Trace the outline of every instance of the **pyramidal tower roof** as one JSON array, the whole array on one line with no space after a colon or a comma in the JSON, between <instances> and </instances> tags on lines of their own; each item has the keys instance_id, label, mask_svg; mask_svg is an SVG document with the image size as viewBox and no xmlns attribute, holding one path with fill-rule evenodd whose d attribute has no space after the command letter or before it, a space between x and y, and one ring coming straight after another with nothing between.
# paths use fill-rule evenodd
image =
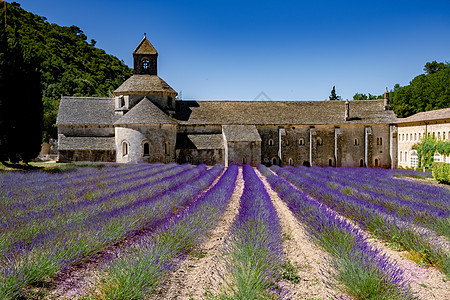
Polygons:
<instances>
[{"instance_id":1,"label":"pyramidal tower roof","mask_svg":"<svg viewBox=\"0 0 450 300\"><path fill-rule=\"evenodd\" d=\"M141 41L134 51L133 54L158 54L156 50L146 37L146 35L145 34L143 38Z\"/></svg>"}]
</instances>

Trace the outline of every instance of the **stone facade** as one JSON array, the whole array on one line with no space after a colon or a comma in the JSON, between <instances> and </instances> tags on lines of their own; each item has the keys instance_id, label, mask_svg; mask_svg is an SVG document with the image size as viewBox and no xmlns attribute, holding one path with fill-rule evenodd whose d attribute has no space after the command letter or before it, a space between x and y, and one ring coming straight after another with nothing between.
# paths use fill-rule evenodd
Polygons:
<instances>
[{"instance_id":1,"label":"stone facade","mask_svg":"<svg viewBox=\"0 0 450 300\"><path fill-rule=\"evenodd\" d=\"M182 101L176 98L177 94L166 82L157 75L157 52L145 36L133 53L135 73L114 91L114 98L86 98L62 97L57 123L59 136L60 160L90 160L115 161L120 163L157 162L171 162L201 164L249 164L255 166L259 164L336 166L355 167L395 167L397 160L396 117L387 104L388 99L367 101Z\"/></svg>"},{"instance_id":2,"label":"stone facade","mask_svg":"<svg viewBox=\"0 0 450 300\"><path fill-rule=\"evenodd\" d=\"M438 140L450 140L450 108L419 113L407 118L399 119L397 123L398 129L398 134L397 138L398 146L398 167L413 168L417 167L418 163L417 151L413 150L413 145L417 144L428 134L432 135ZM443 155L435 154L435 161L450 163L450 158Z\"/></svg>"}]
</instances>

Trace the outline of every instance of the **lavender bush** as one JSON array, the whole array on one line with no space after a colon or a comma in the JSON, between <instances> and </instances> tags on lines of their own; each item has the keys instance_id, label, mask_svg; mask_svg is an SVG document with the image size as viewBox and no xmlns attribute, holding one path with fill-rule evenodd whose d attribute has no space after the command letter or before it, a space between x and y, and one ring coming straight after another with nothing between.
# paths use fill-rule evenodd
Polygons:
<instances>
[{"instance_id":1,"label":"lavender bush","mask_svg":"<svg viewBox=\"0 0 450 300\"><path fill-rule=\"evenodd\" d=\"M295 188L284 179L274 174L261 164L258 168L264 175L272 187L286 204L300 222L305 225L309 234L317 243L334 256L337 273L335 278L344 285L347 293L359 299L413 299L412 295L400 269L379 250L371 246L360 231L348 222L340 217L332 210L325 205L311 198L306 194Z\"/></svg>"}]
</instances>

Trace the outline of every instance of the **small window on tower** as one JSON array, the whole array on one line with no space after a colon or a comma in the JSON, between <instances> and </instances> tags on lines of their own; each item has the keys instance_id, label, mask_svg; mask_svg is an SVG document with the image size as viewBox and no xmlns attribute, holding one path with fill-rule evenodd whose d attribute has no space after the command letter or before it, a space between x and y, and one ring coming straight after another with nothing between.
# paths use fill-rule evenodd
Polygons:
<instances>
[{"instance_id":1,"label":"small window on tower","mask_svg":"<svg viewBox=\"0 0 450 300\"><path fill-rule=\"evenodd\" d=\"M148 70L150 66L149 61L148 59L143 59L142 62L142 66L144 70Z\"/></svg>"}]
</instances>

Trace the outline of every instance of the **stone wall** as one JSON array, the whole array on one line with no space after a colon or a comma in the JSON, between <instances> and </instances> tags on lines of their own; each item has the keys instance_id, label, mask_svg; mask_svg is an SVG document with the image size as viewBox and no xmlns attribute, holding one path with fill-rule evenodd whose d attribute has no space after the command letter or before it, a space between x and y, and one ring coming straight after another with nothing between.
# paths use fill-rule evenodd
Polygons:
<instances>
[{"instance_id":1,"label":"stone wall","mask_svg":"<svg viewBox=\"0 0 450 300\"><path fill-rule=\"evenodd\" d=\"M237 142L227 141L227 146L228 150L226 160L227 158L228 165L235 164L240 165L247 164L257 167L261 162L261 142L257 141L245 142Z\"/></svg>"},{"instance_id":2,"label":"stone wall","mask_svg":"<svg viewBox=\"0 0 450 300\"><path fill-rule=\"evenodd\" d=\"M106 137L110 137L114 136L115 132L113 126L92 125L78 126L64 126L58 125L58 134L62 134L69 137L72 136L76 136L85 137L89 136Z\"/></svg>"},{"instance_id":3,"label":"stone wall","mask_svg":"<svg viewBox=\"0 0 450 300\"><path fill-rule=\"evenodd\" d=\"M84 161L88 161L109 162L116 162L116 151L112 150L59 150L59 157L58 162Z\"/></svg>"},{"instance_id":4,"label":"stone wall","mask_svg":"<svg viewBox=\"0 0 450 300\"><path fill-rule=\"evenodd\" d=\"M182 164L186 163L195 164L204 164L214 166L212 165L221 164L225 166L224 149L177 149L176 152L177 159L177 163Z\"/></svg>"},{"instance_id":5,"label":"stone wall","mask_svg":"<svg viewBox=\"0 0 450 300\"><path fill-rule=\"evenodd\" d=\"M159 162L168 163L176 161L176 153L175 149L176 141L176 126L171 124L162 124L160 125L139 125L117 126L115 129L116 150L117 149L116 161L120 163L130 163L143 162L154 163ZM144 155L144 144L149 142L149 151L148 155ZM124 141L128 144L128 155L123 153L124 148L123 145Z\"/></svg>"},{"instance_id":6,"label":"stone wall","mask_svg":"<svg viewBox=\"0 0 450 300\"><path fill-rule=\"evenodd\" d=\"M405 124L398 124L398 132L397 136L398 148L397 154L398 158L398 166L411 168L417 166L412 163L411 156L413 150L412 146L419 143L427 133L436 137L436 139L444 140L444 134L445 136L445 140L450 140L450 122L443 120L445 121L430 121L426 123L422 122L418 122ZM450 162L450 158L444 156L443 162Z\"/></svg>"}]
</instances>

